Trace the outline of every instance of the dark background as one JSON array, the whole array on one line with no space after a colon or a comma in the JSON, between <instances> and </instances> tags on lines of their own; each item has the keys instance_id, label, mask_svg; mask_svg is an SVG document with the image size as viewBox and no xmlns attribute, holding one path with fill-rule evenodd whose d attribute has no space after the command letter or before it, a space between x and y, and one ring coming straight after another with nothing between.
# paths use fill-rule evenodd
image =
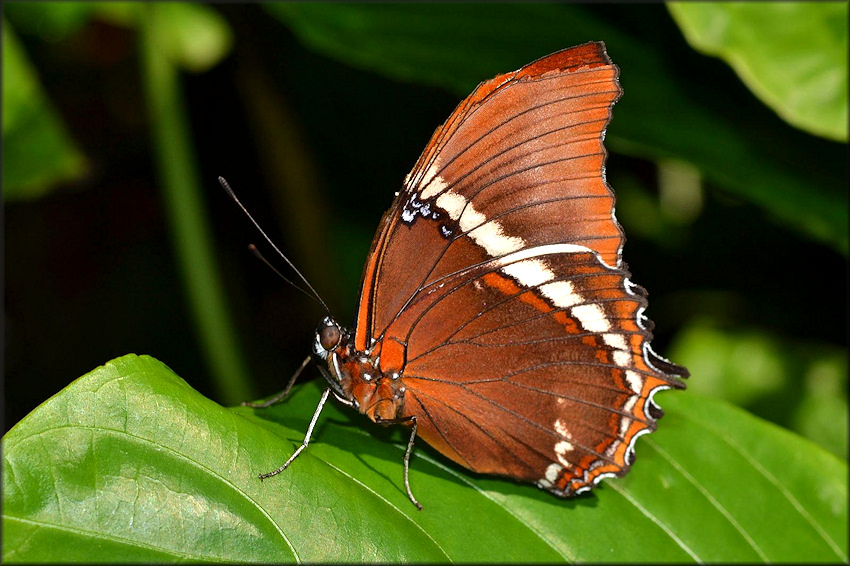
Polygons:
<instances>
[{"instance_id":1,"label":"dark background","mask_svg":"<svg viewBox=\"0 0 850 566\"><path fill-rule=\"evenodd\" d=\"M323 309L283 282L246 250L254 242L281 271L285 268L215 181L224 175L270 236L304 273L341 321L352 321L361 271L377 222L435 128L449 115L462 96L437 87L402 81L348 65L305 47L289 28L257 6L213 6L232 27L234 42L229 56L206 72L182 74L186 107L226 293L257 397L279 391L307 352ZM135 30L92 19L72 34L52 42L25 30L18 34L48 96L92 166L84 178L65 183L41 198L5 202L4 432L69 382L111 359L131 352L158 357L199 391L225 404L211 379L187 302L156 172ZM748 201L706 182L699 215L685 221L646 222L645 210L664 220L658 201L656 162L612 151L607 176L618 197L617 213L629 239L624 252L635 281L650 290L649 316L656 324L654 349L693 369L693 361L672 355L710 359L729 355L729 344L755 339L757 353L740 355L756 364L754 375L779 367L791 377L778 388L756 391L743 406L786 427L805 393L802 376L823 352L832 357L847 347L847 257L801 234ZM662 4L633 7L605 5L584 8L665 51L670 66L691 83L697 100L704 82L720 83L728 98L724 102L706 96L699 102L742 119L742 127L779 127L836 182L830 191L846 188L846 145L823 140L777 123L780 119L755 99L725 64L692 51ZM721 349L702 351L682 337L688 328L706 319L727 340ZM280 191L281 175L274 167L282 161L292 164L304 183ZM626 101L629 96L630 68L621 68ZM506 72L527 61L509 61L495 71ZM275 116L282 117L283 129L268 129ZM289 149L285 155L269 153L278 143ZM617 135L617 107L608 135ZM765 366L764 351L775 353ZM846 397L846 381L836 395ZM791 150L777 147L779 157Z\"/></svg>"}]
</instances>

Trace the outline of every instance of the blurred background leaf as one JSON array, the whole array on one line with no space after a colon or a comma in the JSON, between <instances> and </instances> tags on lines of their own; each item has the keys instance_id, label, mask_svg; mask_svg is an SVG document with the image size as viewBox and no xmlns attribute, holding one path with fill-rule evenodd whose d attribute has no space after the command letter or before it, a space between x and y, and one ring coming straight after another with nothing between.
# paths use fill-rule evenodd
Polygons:
<instances>
[{"instance_id":1,"label":"blurred background leaf","mask_svg":"<svg viewBox=\"0 0 850 566\"><path fill-rule=\"evenodd\" d=\"M222 283L221 269L216 258L203 187L189 125L179 73L179 64L193 71L206 69L222 57L230 44L229 30L221 18L205 6L167 3L139 6L138 25L142 66L142 75L152 135L152 142L166 210L171 224L178 263L195 322L195 326L217 394L229 404L252 396L253 389Z\"/></svg>"},{"instance_id":2,"label":"blurred background leaf","mask_svg":"<svg viewBox=\"0 0 850 566\"><path fill-rule=\"evenodd\" d=\"M85 158L65 128L60 117L44 93L35 70L20 45L16 34L3 18L3 87L3 123L2 132L4 149L2 182L4 201L39 197L62 183L78 179L87 171Z\"/></svg>"},{"instance_id":3,"label":"blurred background leaf","mask_svg":"<svg viewBox=\"0 0 850 566\"><path fill-rule=\"evenodd\" d=\"M778 148L774 136L788 138L780 125L771 125L766 132L740 126L749 119L747 109L728 108L726 112L717 112L713 104L729 96L722 86L704 79L696 82L689 72L671 72L676 59L657 46L642 41L627 27L618 28L581 5L533 4L497 4L482 10L474 4L442 6L438 11L427 5L371 4L344 5L273 3L263 6L290 26L308 46L349 63L399 79L443 86L463 97L480 81L508 68L515 68L563 45L563 36L575 37L576 43L603 37L616 64L631 71L621 79L627 95L618 103L614 121L606 138L611 149L648 159L674 158L692 163L719 186L764 208L781 222L792 224L809 235L827 242L846 254L848 247L848 201L842 180L811 173L809 164L799 156L789 155L788 161L774 158ZM832 75L845 73L843 99L838 82L833 95L809 111L817 115L825 105L829 117L840 118L830 107L844 107L845 120L840 122L846 129L846 61L832 52L824 65ZM830 33L846 20L839 13L817 20L821 28ZM847 47L846 33L833 39L844 55ZM816 52L821 45L808 43L806 53ZM750 20L762 21L751 14Z\"/></svg>"},{"instance_id":4,"label":"blurred background leaf","mask_svg":"<svg viewBox=\"0 0 850 566\"><path fill-rule=\"evenodd\" d=\"M845 142L848 138L848 88L847 31L848 6L846 2L801 3L797 2L745 3L693 3L671 2L666 4L692 46L707 54L722 58L733 68L744 83L764 102L791 124L815 134Z\"/></svg>"},{"instance_id":5,"label":"blurred background leaf","mask_svg":"<svg viewBox=\"0 0 850 566\"><path fill-rule=\"evenodd\" d=\"M847 421L848 415L846 371L848 364L846 348L783 338L755 328L725 328L709 319L693 321L681 331L668 353L673 360L687 359L689 371L701 378L689 382L688 387L697 393L727 400L767 419L798 432L846 459L848 442L847 427L835 424Z\"/></svg>"},{"instance_id":6,"label":"blurred background leaf","mask_svg":"<svg viewBox=\"0 0 850 566\"><path fill-rule=\"evenodd\" d=\"M94 18L134 30L140 30L142 67L140 72L153 134L153 149L162 185L162 194L174 235L173 243L195 326L217 394L233 404L253 394L221 284L222 277L216 264L204 201L178 75L178 67L193 72L204 72L220 61L230 49L232 38L228 24L218 13L203 5L180 3L163 3L154 8L138 3L44 3L40 4L11 4L11 16L22 28L55 43L71 37ZM16 151L26 152L26 160L14 154L4 157L4 179L32 169L44 174L65 164L69 159L46 143L41 143L34 152L16 140L9 140ZM22 103L29 100L21 93L9 103L4 102L4 140L6 139L7 113L14 117L13 124L23 116ZM54 186L62 180L55 175L47 180ZM16 184L11 182L7 194L15 195ZM16 48L17 60L23 60L23 50ZM50 111L32 114L49 118Z\"/></svg>"},{"instance_id":7,"label":"blurred background leaf","mask_svg":"<svg viewBox=\"0 0 850 566\"><path fill-rule=\"evenodd\" d=\"M203 72L220 62L226 55L232 46L232 34L226 21L216 12L203 5L195 4L167 2L161 5L154 13L155 23L158 36L162 43L157 46L167 54L173 63L191 72Z\"/></svg>"}]
</instances>

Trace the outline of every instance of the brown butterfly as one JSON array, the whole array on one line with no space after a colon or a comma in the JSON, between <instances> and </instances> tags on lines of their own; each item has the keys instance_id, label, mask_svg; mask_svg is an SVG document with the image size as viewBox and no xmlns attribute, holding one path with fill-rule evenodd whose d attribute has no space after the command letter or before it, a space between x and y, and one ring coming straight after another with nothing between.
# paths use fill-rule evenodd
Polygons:
<instances>
[{"instance_id":1,"label":"brown butterfly","mask_svg":"<svg viewBox=\"0 0 850 566\"><path fill-rule=\"evenodd\" d=\"M404 461L404 477L409 499L421 509L408 484L409 457L416 434L450 459L471 470L530 482L562 498L588 491L603 478L624 475L633 463L635 439L654 430L662 412L652 399L660 389L683 388L687 370L657 355L650 347L652 323L642 314L647 305L645 289L632 283L621 254L625 236L614 216L614 195L606 180L603 140L613 106L621 94L618 73L601 42L592 42L550 54L517 70L481 83L436 131L380 223L365 266L355 324L350 331L328 315L318 326L312 351L328 384L302 445L283 466L260 479L282 472L309 443L314 425L329 394L378 423L409 425L411 433ZM300 369L280 396L256 406L268 406L286 396Z\"/></svg>"}]
</instances>

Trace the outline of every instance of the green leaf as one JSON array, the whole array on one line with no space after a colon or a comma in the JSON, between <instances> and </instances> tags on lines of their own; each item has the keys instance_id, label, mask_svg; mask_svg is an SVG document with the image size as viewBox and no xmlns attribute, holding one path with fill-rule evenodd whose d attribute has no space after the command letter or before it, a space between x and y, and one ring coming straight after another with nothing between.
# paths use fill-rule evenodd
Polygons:
<instances>
[{"instance_id":1,"label":"green leaf","mask_svg":"<svg viewBox=\"0 0 850 566\"><path fill-rule=\"evenodd\" d=\"M9 2L4 5L4 13L20 32L28 34L36 34L46 41L55 42L66 38L79 30L90 20L92 13L96 9L96 4L87 2L41 2L37 3L21 2Z\"/></svg>"},{"instance_id":2,"label":"green leaf","mask_svg":"<svg viewBox=\"0 0 850 566\"><path fill-rule=\"evenodd\" d=\"M201 4L170 2L162 4L154 14L161 41L159 48L167 52L171 61L185 70L193 72L203 72L214 66L228 54L232 46L232 32L226 20L215 10ZM117 26L135 28L151 15L142 3L120 2L44 2L40 3L10 3L8 13L20 31L38 35L48 41L60 41L78 31L94 17Z\"/></svg>"},{"instance_id":3,"label":"green leaf","mask_svg":"<svg viewBox=\"0 0 850 566\"><path fill-rule=\"evenodd\" d=\"M845 142L848 138L848 91L847 64L848 32L847 27L848 7L846 2L801 3L797 2L744 3L710 2L669 2L667 6L691 45L702 52L724 59L755 94L789 123L815 134Z\"/></svg>"},{"instance_id":4,"label":"green leaf","mask_svg":"<svg viewBox=\"0 0 850 566\"><path fill-rule=\"evenodd\" d=\"M710 320L693 320L682 330L669 350L671 358L680 361L699 379L692 380L688 385L692 392L725 400L750 411L766 419L788 427L846 459L848 434L846 378L848 371L847 348L778 336L762 329L730 329Z\"/></svg>"},{"instance_id":5,"label":"green leaf","mask_svg":"<svg viewBox=\"0 0 850 566\"><path fill-rule=\"evenodd\" d=\"M217 64L230 50L232 43L232 33L226 21L215 11L202 4L165 2L152 12L157 30L157 34L163 42L159 47L169 54L171 60L184 69L194 72L203 72Z\"/></svg>"},{"instance_id":6,"label":"green leaf","mask_svg":"<svg viewBox=\"0 0 850 566\"><path fill-rule=\"evenodd\" d=\"M555 50L592 40L604 40L615 63L620 67L625 95L617 105L606 138L610 150L652 159L675 159L696 165L708 181L763 208L778 220L847 254L850 231L843 152L840 161L825 163L808 142L792 137L795 132L780 121L740 126L747 103L725 106L722 113L710 106L729 97L723 86L708 82L696 84L686 68L677 67L680 59L663 43L654 44L635 36L631 29L601 20L584 6L552 4L494 4L483 10L479 4L346 4L270 3L263 6L292 29L305 45L330 57L401 80L446 87L459 96L466 96L480 81L518 67Z\"/></svg>"},{"instance_id":7,"label":"green leaf","mask_svg":"<svg viewBox=\"0 0 850 566\"><path fill-rule=\"evenodd\" d=\"M60 183L76 179L82 176L88 168L85 159L67 132L58 114L49 101L28 58L12 28L4 18L3 23L3 67L2 71L3 107L2 115L3 121L2 137L3 141L2 173L3 195L4 201L35 198L44 194Z\"/></svg>"},{"instance_id":8,"label":"green leaf","mask_svg":"<svg viewBox=\"0 0 850 566\"><path fill-rule=\"evenodd\" d=\"M794 415L793 428L804 436L813 440L840 456L847 457L848 447L848 416L847 384L848 364L846 347L827 355L811 364L804 377L804 394Z\"/></svg>"},{"instance_id":9,"label":"green leaf","mask_svg":"<svg viewBox=\"0 0 850 566\"><path fill-rule=\"evenodd\" d=\"M688 369L701 378L688 383L691 390L699 394L726 400L738 406L745 406L757 398L771 395L784 390L792 377L789 372L793 368L783 356L783 348L787 347L785 343L762 332L721 329L709 321L696 320L682 330L670 350L671 358L686 361Z\"/></svg>"},{"instance_id":10,"label":"green leaf","mask_svg":"<svg viewBox=\"0 0 850 566\"><path fill-rule=\"evenodd\" d=\"M16 425L3 439L3 560L8 561L238 561L255 562L316 561L470 562L511 561L830 561L847 560L847 464L799 437L727 405L679 392L662 394L659 400L668 410L658 432L637 442L638 462L627 478L603 482L591 495L562 501L533 487L467 473L420 444L411 459L411 486L425 508L420 512L407 500L402 481L403 430L378 428L363 417L328 403L308 449L284 472L261 483L255 475L278 467L300 443L321 392L317 383L301 386L292 398L270 410L226 409L201 396L160 362L150 357L130 355L114 360L75 381Z\"/></svg>"}]
</instances>

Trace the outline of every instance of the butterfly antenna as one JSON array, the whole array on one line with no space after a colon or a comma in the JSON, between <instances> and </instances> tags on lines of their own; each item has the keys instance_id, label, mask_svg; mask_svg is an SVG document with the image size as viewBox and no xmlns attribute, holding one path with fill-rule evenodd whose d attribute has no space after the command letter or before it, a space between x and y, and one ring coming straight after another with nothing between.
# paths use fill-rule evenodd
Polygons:
<instances>
[{"instance_id":1,"label":"butterfly antenna","mask_svg":"<svg viewBox=\"0 0 850 566\"><path fill-rule=\"evenodd\" d=\"M312 294L312 295L285 277L264 258L253 244L248 248L282 278L304 293L316 299L329 314L330 312L329 308L306 278L284 254L280 250L263 230L237 197L232 189L224 178L220 176L218 178L220 184L234 201L242 210L267 242L268 242L277 253L292 269L304 283Z\"/></svg>"},{"instance_id":2,"label":"butterfly antenna","mask_svg":"<svg viewBox=\"0 0 850 566\"><path fill-rule=\"evenodd\" d=\"M313 300L317 300L317 298L285 276L265 258L254 244L249 244L249 249L253 254L256 257L260 260L283 280L308 297Z\"/></svg>"}]
</instances>

